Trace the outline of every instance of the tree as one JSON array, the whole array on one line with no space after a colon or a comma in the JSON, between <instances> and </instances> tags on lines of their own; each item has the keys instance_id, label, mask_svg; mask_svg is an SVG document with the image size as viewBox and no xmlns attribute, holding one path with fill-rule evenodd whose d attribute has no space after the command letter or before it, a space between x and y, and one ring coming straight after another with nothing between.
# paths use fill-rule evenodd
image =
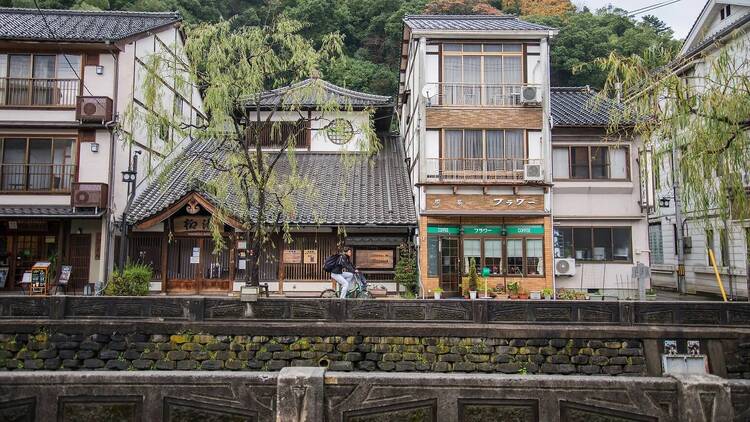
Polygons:
<instances>
[{"instance_id":1,"label":"tree","mask_svg":"<svg viewBox=\"0 0 750 422\"><path fill-rule=\"evenodd\" d=\"M487 0L434 0L425 7L424 12L428 14L444 14L467 15L498 15L502 14L502 11L488 4Z\"/></svg>"},{"instance_id":2,"label":"tree","mask_svg":"<svg viewBox=\"0 0 750 422\"><path fill-rule=\"evenodd\" d=\"M235 28L230 20L188 27L184 52L155 54L149 57L142 80L145 109L156 110L152 113L131 105L125 116L125 128L142 120L148 137L154 138L165 125L184 136L188 127L196 141L206 143L211 147L193 153L196 159L213 170L216 176L203 187L215 200L216 210L211 217L211 229L217 251L224 247L223 228L231 222L239 222L250 252L244 281L258 285L259 256L272 244L271 235L281 234L285 241L290 241L290 225L300 201L315 202L315 187L298 171L294 147L298 135L316 120L323 120L338 111L351 111L351 106L340 104L328 96L321 81L314 78L312 82L292 89L280 89L269 95L269 90L283 87L318 73L320 65L340 55L342 47L342 37L335 33L324 36L318 48L301 33L303 25L296 21L281 18L266 26L243 26ZM204 111L208 118L202 123L190 125L171 120L171 103L165 106L159 76L176 67L176 85L195 84L204 94ZM357 128L364 134L366 145L361 146L367 151L375 151L379 145L371 125ZM273 118L281 113L294 116L298 123L292 131ZM261 140L271 136L280 149L272 151L262 149ZM316 114L303 112L304 104L316 103ZM122 133L128 140L138 128Z\"/></svg>"},{"instance_id":3,"label":"tree","mask_svg":"<svg viewBox=\"0 0 750 422\"><path fill-rule=\"evenodd\" d=\"M572 12L557 16L528 16L524 19L560 29L559 34L551 40L551 81L553 86L576 86L589 85L600 89L608 75L593 63L597 59L607 57L613 51L622 56L640 54L653 47L676 51L680 44L673 39L671 30L658 32L650 23L639 22L629 17L622 9L609 9L600 9L593 13L587 10Z\"/></svg>"},{"instance_id":4,"label":"tree","mask_svg":"<svg viewBox=\"0 0 750 422\"><path fill-rule=\"evenodd\" d=\"M618 131L625 125L634 124L634 130L654 152L655 162L659 163L674 150L678 152L679 164L675 166L684 208L700 218L718 216L722 219L750 219L750 205L743 181L747 175L750 155L750 63L745 59L748 46L747 40L735 39L726 43L713 54L702 54L696 57L674 57L674 51L656 48L648 50L645 54L626 57L614 53L597 61L598 66L608 75L601 96L611 95L621 88L626 98L622 113L613 117L611 131ZM703 63L693 68L694 61Z\"/></svg>"}]
</instances>

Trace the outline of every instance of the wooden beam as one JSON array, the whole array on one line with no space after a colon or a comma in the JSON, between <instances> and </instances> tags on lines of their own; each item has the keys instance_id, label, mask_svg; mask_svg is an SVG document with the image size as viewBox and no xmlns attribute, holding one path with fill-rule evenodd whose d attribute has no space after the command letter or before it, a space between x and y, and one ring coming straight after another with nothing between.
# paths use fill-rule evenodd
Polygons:
<instances>
[{"instance_id":1,"label":"wooden beam","mask_svg":"<svg viewBox=\"0 0 750 422\"><path fill-rule=\"evenodd\" d=\"M206 210L213 215L216 211L216 207L199 194L195 192L190 192L184 196L181 200L169 206L169 207L148 219L141 222L136 225L137 229L144 230L152 227L168 218L186 205L190 200L194 199ZM243 225L237 220L231 217L227 217L227 224L228 224L236 229L241 229Z\"/></svg>"}]
</instances>

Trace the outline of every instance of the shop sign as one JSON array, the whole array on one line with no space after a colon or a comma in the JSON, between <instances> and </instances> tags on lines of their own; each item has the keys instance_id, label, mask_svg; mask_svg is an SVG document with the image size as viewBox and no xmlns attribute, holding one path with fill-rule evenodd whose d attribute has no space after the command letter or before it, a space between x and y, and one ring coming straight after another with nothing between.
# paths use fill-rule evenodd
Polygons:
<instances>
[{"instance_id":1,"label":"shop sign","mask_svg":"<svg viewBox=\"0 0 750 422\"><path fill-rule=\"evenodd\" d=\"M509 225L506 230L508 235L516 235L539 234L544 234L544 229L543 225Z\"/></svg>"},{"instance_id":2,"label":"shop sign","mask_svg":"<svg viewBox=\"0 0 750 422\"><path fill-rule=\"evenodd\" d=\"M467 226L463 226L463 231L465 235L497 235L501 234L501 226L469 225Z\"/></svg>"},{"instance_id":3,"label":"shop sign","mask_svg":"<svg viewBox=\"0 0 750 422\"><path fill-rule=\"evenodd\" d=\"M318 260L318 251L316 250L304 250L303 257L304 263L307 264L317 264Z\"/></svg>"},{"instance_id":4,"label":"shop sign","mask_svg":"<svg viewBox=\"0 0 750 422\"><path fill-rule=\"evenodd\" d=\"M427 209L431 211L490 211L494 212L513 211L544 211L544 195L512 195L514 194L500 195L460 194L427 194L426 199Z\"/></svg>"},{"instance_id":5,"label":"shop sign","mask_svg":"<svg viewBox=\"0 0 750 422\"><path fill-rule=\"evenodd\" d=\"M302 250L297 250L288 249L283 251L282 259L284 263L289 264L297 264L302 263Z\"/></svg>"},{"instance_id":6,"label":"shop sign","mask_svg":"<svg viewBox=\"0 0 750 422\"><path fill-rule=\"evenodd\" d=\"M206 216L182 216L174 218L173 223L173 230L177 233L187 233L210 232L210 217Z\"/></svg>"},{"instance_id":7,"label":"shop sign","mask_svg":"<svg viewBox=\"0 0 750 422\"><path fill-rule=\"evenodd\" d=\"M356 262L358 267L373 269L392 269L394 266L394 250L368 250L358 249L356 252Z\"/></svg>"},{"instance_id":8,"label":"shop sign","mask_svg":"<svg viewBox=\"0 0 750 422\"><path fill-rule=\"evenodd\" d=\"M427 234L436 234L455 235L459 235L459 226L427 226Z\"/></svg>"}]
</instances>

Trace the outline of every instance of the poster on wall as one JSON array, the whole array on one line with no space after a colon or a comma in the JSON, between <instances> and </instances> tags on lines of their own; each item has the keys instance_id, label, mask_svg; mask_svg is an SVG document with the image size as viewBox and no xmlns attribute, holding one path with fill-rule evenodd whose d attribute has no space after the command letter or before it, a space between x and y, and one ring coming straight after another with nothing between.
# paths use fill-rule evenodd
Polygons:
<instances>
[{"instance_id":1,"label":"poster on wall","mask_svg":"<svg viewBox=\"0 0 750 422\"><path fill-rule=\"evenodd\" d=\"M394 250L356 250L356 265L359 267L371 269L392 269L394 266Z\"/></svg>"},{"instance_id":2,"label":"poster on wall","mask_svg":"<svg viewBox=\"0 0 750 422\"><path fill-rule=\"evenodd\" d=\"M318 252L317 250L307 249L309 250L304 250L303 257L304 263L307 264L317 264L318 260Z\"/></svg>"},{"instance_id":3,"label":"poster on wall","mask_svg":"<svg viewBox=\"0 0 750 422\"><path fill-rule=\"evenodd\" d=\"M287 264L297 264L302 263L302 250L288 249L283 251L283 262Z\"/></svg>"},{"instance_id":4,"label":"poster on wall","mask_svg":"<svg viewBox=\"0 0 750 422\"><path fill-rule=\"evenodd\" d=\"M7 276L9 271L9 267L0 267L0 288L4 288L7 280Z\"/></svg>"},{"instance_id":5,"label":"poster on wall","mask_svg":"<svg viewBox=\"0 0 750 422\"><path fill-rule=\"evenodd\" d=\"M65 285L67 285L69 281L71 273L72 273L72 266L66 265L61 267L61 270L60 275L58 280L58 284Z\"/></svg>"}]
</instances>

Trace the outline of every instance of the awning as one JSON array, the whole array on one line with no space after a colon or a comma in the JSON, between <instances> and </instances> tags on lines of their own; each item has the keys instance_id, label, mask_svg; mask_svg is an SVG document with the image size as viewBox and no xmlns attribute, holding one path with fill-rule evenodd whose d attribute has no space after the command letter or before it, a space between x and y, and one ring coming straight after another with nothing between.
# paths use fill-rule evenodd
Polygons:
<instances>
[{"instance_id":1,"label":"awning","mask_svg":"<svg viewBox=\"0 0 750 422\"><path fill-rule=\"evenodd\" d=\"M98 218L105 214L105 210L101 209L84 209L68 207L26 207L21 206L17 207L0 207L0 218Z\"/></svg>"}]
</instances>

